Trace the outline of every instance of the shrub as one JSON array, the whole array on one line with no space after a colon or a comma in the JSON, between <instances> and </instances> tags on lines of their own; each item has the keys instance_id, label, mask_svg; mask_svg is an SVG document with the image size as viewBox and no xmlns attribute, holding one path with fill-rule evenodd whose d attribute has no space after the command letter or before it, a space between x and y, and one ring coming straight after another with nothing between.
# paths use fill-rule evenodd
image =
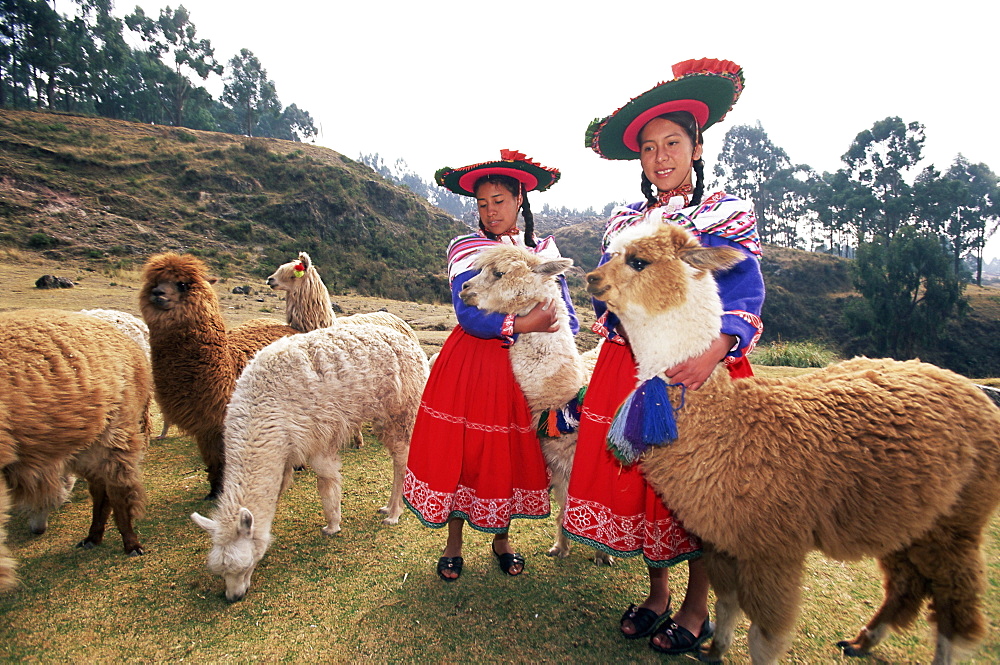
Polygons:
<instances>
[{"instance_id":1,"label":"shrub","mask_svg":"<svg viewBox=\"0 0 1000 665\"><path fill-rule=\"evenodd\" d=\"M29 236L27 243L29 248L36 249L45 249L53 247L59 242L54 238L44 233L39 232Z\"/></svg>"},{"instance_id":2,"label":"shrub","mask_svg":"<svg viewBox=\"0 0 1000 665\"><path fill-rule=\"evenodd\" d=\"M758 346L751 355L752 363L770 366L784 366L804 368L817 367L824 367L838 360L837 353L818 343L812 342L785 342L779 341L770 343L765 346Z\"/></svg>"}]
</instances>

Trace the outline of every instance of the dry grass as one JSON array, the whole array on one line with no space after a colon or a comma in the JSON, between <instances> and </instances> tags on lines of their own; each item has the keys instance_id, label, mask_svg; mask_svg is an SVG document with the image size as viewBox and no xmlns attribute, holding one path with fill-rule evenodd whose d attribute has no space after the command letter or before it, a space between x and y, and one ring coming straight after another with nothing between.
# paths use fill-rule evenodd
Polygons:
<instances>
[{"instance_id":1,"label":"dry grass","mask_svg":"<svg viewBox=\"0 0 1000 665\"><path fill-rule=\"evenodd\" d=\"M48 534L30 537L23 517L11 519L9 544L20 562L21 588L0 596L0 658L7 662L122 661L340 661L463 662L484 660L518 662L659 662L643 641L627 642L619 637L616 623L622 609L645 594L645 569L638 560L626 560L611 568L593 567L584 548L576 546L568 559L553 561L544 556L552 530L552 520L516 523L512 536L528 558L527 572L518 579L501 575L489 553L489 536L471 532L466 543L466 569L459 583L445 584L432 571L445 534L422 527L410 513L395 527L381 526L376 511L389 493L389 458L376 442L344 453L344 531L334 538L321 535L322 515L312 473L304 470L280 502L272 547L255 574L249 596L232 606L222 598L222 582L204 569L209 539L187 516L211 508L199 499L207 489L198 455L187 437L174 437L152 444L145 466L150 509L137 528L148 553L142 558L125 558L114 528L102 547L87 552L72 547L87 530L90 506L83 483L78 484L71 501L54 515ZM788 663L840 662L835 642L855 632L874 610L882 591L872 561L846 564L812 556L804 582L804 608ZM928 625L922 620L910 632L893 636L879 648L875 663L927 663L933 655ZM986 551L990 580L985 611L995 622L1000 616L1000 518L993 518ZM993 631L972 662L988 663L1000 660L1000 638ZM745 622L729 662L746 662ZM674 582L681 587L684 566L680 566Z\"/></svg>"}]
</instances>

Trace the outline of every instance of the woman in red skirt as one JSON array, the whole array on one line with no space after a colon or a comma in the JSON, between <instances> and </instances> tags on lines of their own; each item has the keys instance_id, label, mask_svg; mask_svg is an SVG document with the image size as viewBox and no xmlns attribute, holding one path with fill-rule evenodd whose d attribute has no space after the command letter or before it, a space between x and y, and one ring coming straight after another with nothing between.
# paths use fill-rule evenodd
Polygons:
<instances>
[{"instance_id":1,"label":"woman in red skirt","mask_svg":"<svg viewBox=\"0 0 1000 665\"><path fill-rule=\"evenodd\" d=\"M412 437L404 485L404 500L425 526L448 527L448 539L436 570L445 581L459 579L463 564L463 527L466 522L476 530L494 534L492 550L504 574L517 575L524 571L525 559L511 546L507 532L512 518L543 518L549 515L549 477L529 407L512 373L508 349L523 332L553 332L558 329L553 309L539 305L523 316L484 312L463 302L458 295L465 283L479 272L472 266L479 253L498 244L521 246L550 259L561 256L551 236L539 241L533 235L533 218L527 198L528 190L545 191L560 178L558 170L541 166L517 151L501 150L501 160L456 168L443 168L434 175L437 183L456 193L476 197L480 214L479 232L454 238L448 248L449 277L458 324L446 341L433 366L423 397ZM560 276L574 334L579 330L565 282ZM523 233L517 226L519 211L525 222Z\"/></svg>"},{"instance_id":2,"label":"woman in red skirt","mask_svg":"<svg viewBox=\"0 0 1000 665\"><path fill-rule=\"evenodd\" d=\"M742 69L730 61L700 60L675 64L674 79L643 93L610 116L593 122L587 129L587 144L604 158L641 160L643 202L615 209L605 228L604 249L618 232L635 224L668 223L681 225L693 232L704 246L730 245L746 254L746 259L726 272L715 274L723 304L722 334L706 353L664 371L671 384L683 383L687 389L698 390L720 361L725 363L734 378L753 375L746 357L761 335L760 312L765 292L758 259L761 253L752 203L718 191L704 196L703 130L725 117L744 87ZM617 556L643 556L649 569L650 593L644 601L627 609L620 621L620 630L628 640L649 636L652 649L672 655L696 650L713 634L707 603L709 584L698 538L688 533L669 510L670 497L660 497L646 482L638 465L624 465L607 449L607 432L617 409L637 386L636 362L617 318L597 302L598 321L593 329L606 338L584 400L563 528L569 537ZM667 568L682 561L690 561L687 593L678 612L672 616Z\"/></svg>"}]
</instances>

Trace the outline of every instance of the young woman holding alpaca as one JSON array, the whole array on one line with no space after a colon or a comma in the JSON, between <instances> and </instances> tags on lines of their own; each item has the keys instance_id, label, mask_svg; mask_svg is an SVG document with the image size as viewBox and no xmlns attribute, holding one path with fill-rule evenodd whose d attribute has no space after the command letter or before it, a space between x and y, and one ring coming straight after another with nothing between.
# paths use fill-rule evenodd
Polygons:
<instances>
[{"instance_id":1,"label":"young woman holding alpaca","mask_svg":"<svg viewBox=\"0 0 1000 665\"><path fill-rule=\"evenodd\" d=\"M691 60L673 66L674 79L647 91L608 117L593 121L586 132L587 145L606 159L640 159L644 201L616 209L606 225L601 264L610 258L605 249L618 232L637 224L677 224L694 232L703 246L729 245L746 254L746 259L717 277L725 312L720 337L700 356L664 371L671 385L697 391L720 362L724 362L733 378L753 375L746 357L763 330L759 316L765 291L758 260L760 249L752 203L720 192L704 196L703 131L723 118L737 100L743 87L742 69L730 61ZM606 338L585 398L563 527L569 537L620 557L643 555L648 565L650 593L642 603L628 607L620 621L620 630L628 640L649 636L652 649L672 654L696 651L713 633L707 602L709 586L698 539L685 531L669 510L670 497L660 498L647 483L638 464L623 463L608 442L609 427L619 407L636 387L636 365L625 330L601 302L594 302L598 320L593 329ZM667 567L689 560L689 580L684 602L672 616ZM630 267L640 272L644 267L640 257L631 257Z\"/></svg>"},{"instance_id":2,"label":"young woman holding alpaca","mask_svg":"<svg viewBox=\"0 0 1000 665\"><path fill-rule=\"evenodd\" d=\"M555 308L541 303L522 316L486 312L463 302L459 296L464 284L479 272L472 266L480 252L501 244L525 247L541 256L557 259L560 255L551 236L538 241L533 235L533 220L526 192L546 190L559 179L559 171L536 164L520 152L502 150L500 160L453 169L445 167L434 174L437 183L453 192L477 198L479 213L479 232L454 238L448 248L449 277L458 324L445 342L429 377L413 432L404 484L404 499L423 524L437 528L448 526L447 542L437 565L438 576L449 582L459 578L463 565L463 528L466 521L473 529L494 534L491 548L504 574L519 575L526 561L510 544L507 532L512 518L543 518L549 515L548 475L529 406L512 373L508 350L520 333L557 331ZM570 314L570 325L575 334L579 326L563 279L562 294ZM517 228L518 212L524 216L524 231Z\"/></svg>"}]
</instances>

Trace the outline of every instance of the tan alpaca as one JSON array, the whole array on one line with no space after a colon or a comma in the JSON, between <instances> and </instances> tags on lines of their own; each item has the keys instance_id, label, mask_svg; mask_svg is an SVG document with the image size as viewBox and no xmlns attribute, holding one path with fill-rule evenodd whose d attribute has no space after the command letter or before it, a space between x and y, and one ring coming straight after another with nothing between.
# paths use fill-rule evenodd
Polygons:
<instances>
[{"instance_id":1,"label":"tan alpaca","mask_svg":"<svg viewBox=\"0 0 1000 665\"><path fill-rule=\"evenodd\" d=\"M588 383L597 352L588 351L585 358L578 353L570 326L568 310L562 298L558 276L573 264L571 259L547 260L518 247L500 246L483 251L474 264L480 272L463 286L460 296L465 303L486 311L524 315L540 302L550 302L555 308L559 331L551 333L522 333L509 350L512 369L536 421L545 410L563 408ZM557 437L540 437L540 443L552 476L552 490L560 509L556 519L556 541L548 552L549 556L566 557L571 546L561 528L577 435L576 431ZM610 565L613 559L605 553L595 550L594 563Z\"/></svg>"},{"instance_id":2,"label":"tan alpaca","mask_svg":"<svg viewBox=\"0 0 1000 665\"><path fill-rule=\"evenodd\" d=\"M110 323L78 313L41 309L27 309L0 313L0 419L0 590L15 585L14 563L5 546L6 534L4 528L10 507L24 509L34 516L43 515L42 521L31 523L36 534L45 530L44 518L66 499L65 477L70 473L87 480L94 507L89 533L78 545L89 549L102 543L108 517L113 514L127 554L143 555L132 521L141 515L146 501L139 466L149 440L152 390L149 361L138 346Z\"/></svg>"},{"instance_id":3,"label":"tan alpaca","mask_svg":"<svg viewBox=\"0 0 1000 665\"><path fill-rule=\"evenodd\" d=\"M721 366L698 391L687 391L684 405L676 413L678 440L649 450L642 463L645 476L683 523L704 541L706 565L717 596L717 630L706 660L719 661L731 645L741 610L750 617L749 650L754 664L776 663L788 649L798 610L804 557L814 548L835 559L878 558L886 592L882 606L856 638L840 643L846 655L866 655L892 629L907 628L930 598L937 631L935 664L949 663L983 637L987 625L981 613L984 565L979 551L984 527L1000 501L1000 411L981 390L959 375L925 363L857 358L804 375L781 379L746 378L733 381ZM588 275L588 290L617 314L628 332L642 381L701 352L718 336L722 311L712 271L724 270L745 257L730 248L704 248L686 231L674 225L636 227L620 234L609 249L615 258Z\"/></svg>"}]
</instances>

